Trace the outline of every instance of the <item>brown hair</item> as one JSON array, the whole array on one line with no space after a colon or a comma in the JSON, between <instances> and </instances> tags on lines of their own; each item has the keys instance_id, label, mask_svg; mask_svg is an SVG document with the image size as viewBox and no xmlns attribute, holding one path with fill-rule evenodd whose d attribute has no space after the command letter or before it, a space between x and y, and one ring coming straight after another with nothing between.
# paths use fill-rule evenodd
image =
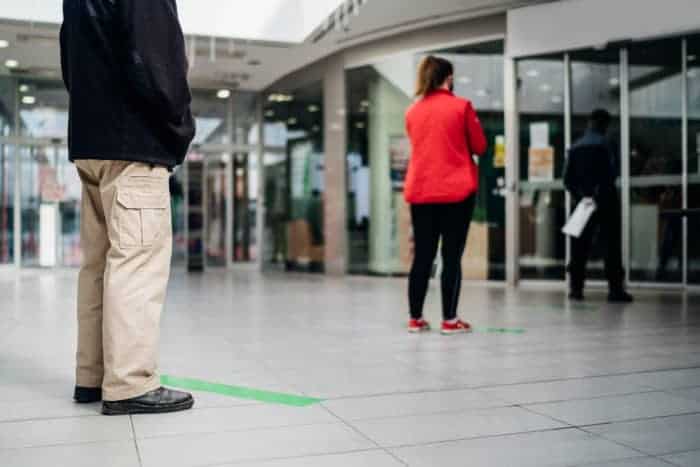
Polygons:
<instances>
[{"instance_id":1,"label":"brown hair","mask_svg":"<svg viewBox=\"0 0 700 467\"><path fill-rule=\"evenodd\" d=\"M418 71L418 76L416 90L416 96L420 97L425 96L438 89L443 85L448 78L454 74L454 67L449 61L435 56L429 55L422 60Z\"/></svg>"}]
</instances>

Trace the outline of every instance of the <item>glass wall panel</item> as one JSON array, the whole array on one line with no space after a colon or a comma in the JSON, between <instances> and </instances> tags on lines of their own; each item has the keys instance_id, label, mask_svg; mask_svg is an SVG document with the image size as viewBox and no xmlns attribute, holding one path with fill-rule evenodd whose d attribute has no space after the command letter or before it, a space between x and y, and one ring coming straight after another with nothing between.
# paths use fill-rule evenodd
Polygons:
<instances>
[{"instance_id":1,"label":"glass wall panel","mask_svg":"<svg viewBox=\"0 0 700 467\"><path fill-rule=\"evenodd\" d=\"M195 137L193 141L193 146L200 146L208 144L228 144L232 142L232 137L230 129L231 113L231 94L225 95L225 98L220 98L215 90L192 90L192 112L195 119L197 128Z\"/></svg>"},{"instance_id":2,"label":"glass wall panel","mask_svg":"<svg viewBox=\"0 0 700 467\"><path fill-rule=\"evenodd\" d=\"M266 216L264 265L283 265L289 270L319 272L323 271L324 253L323 197L324 189L323 107L323 85L319 82L295 90L271 93L267 97L264 111L266 147L264 160L265 166Z\"/></svg>"},{"instance_id":3,"label":"glass wall panel","mask_svg":"<svg viewBox=\"0 0 700 467\"><path fill-rule=\"evenodd\" d=\"M520 178L521 182L520 205L520 274L523 279L565 279L566 241L561 231L566 219L566 200L562 179L565 162L564 107L564 56L549 56L522 60L517 63L520 136Z\"/></svg>"},{"instance_id":4,"label":"glass wall panel","mask_svg":"<svg viewBox=\"0 0 700 467\"><path fill-rule=\"evenodd\" d=\"M617 158L617 167L620 168L620 53L618 49L609 48L604 50L594 49L578 51L570 54L571 63L572 129L572 142L579 140L587 130L590 116L595 109L606 109L612 116L611 126L608 133L609 144ZM595 240L589 257L587 279L605 279L603 256L605 245ZM618 241L623 242L621 237Z\"/></svg>"},{"instance_id":5,"label":"glass wall panel","mask_svg":"<svg viewBox=\"0 0 700 467\"><path fill-rule=\"evenodd\" d=\"M629 85L630 101L630 233L630 276L632 281L669 282L682 282L682 219L672 212L682 207L683 139L682 132L682 59L680 39L669 39L631 45L629 49L630 79Z\"/></svg>"},{"instance_id":6,"label":"glass wall panel","mask_svg":"<svg viewBox=\"0 0 700 467\"><path fill-rule=\"evenodd\" d=\"M700 229L700 34L687 38L687 55L688 109L688 204L691 214L688 218L687 230L688 234L688 282L692 284L700 284L700 242L694 241Z\"/></svg>"},{"instance_id":7,"label":"glass wall panel","mask_svg":"<svg viewBox=\"0 0 700 467\"><path fill-rule=\"evenodd\" d=\"M17 86L19 103L20 126L20 135L28 137L66 140L68 129L68 109L69 99L63 83L59 81L51 81L24 79L19 81Z\"/></svg>"},{"instance_id":8,"label":"glass wall panel","mask_svg":"<svg viewBox=\"0 0 700 467\"><path fill-rule=\"evenodd\" d=\"M350 273L404 274L409 271L412 259L411 227L410 210L403 197L403 179L410 154L410 144L405 133L405 111L413 101L417 66L426 54L401 53L383 61L346 71L348 114L347 124L348 144L347 152L349 268ZM464 279L505 279L504 128L503 105L503 42L493 42L430 52L452 62L455 67L455 94L471 100L480 116L489 142L489 151L478 160L480 167L480 186L474 218L463 260Z\"/></svg>"},{"instance_id":9,"label":"glass wall panel","mask_svg":"<svg viewBox=\"0 0 700 467\"><path fill-rule=\"evenodd\" d=\"M0 141L0 265L14 263L14 223L15 157L16 148ZM0 76L0 137L9 136L13 133L15 118L16 83L14 79Z\"/></svg>"}]
</instances>

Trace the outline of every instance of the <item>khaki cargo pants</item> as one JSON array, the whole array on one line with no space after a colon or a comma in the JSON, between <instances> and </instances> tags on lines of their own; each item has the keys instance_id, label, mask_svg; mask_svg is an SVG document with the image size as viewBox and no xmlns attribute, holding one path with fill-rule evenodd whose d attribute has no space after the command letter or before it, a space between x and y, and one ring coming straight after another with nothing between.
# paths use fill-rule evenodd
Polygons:
<instances>
[{"instance_id":1,"label":"khaki cargo pants","mask_svg":"<svg viewBox=\"0 0 700 467\"><path fill-rule=\"evenodd\" d=\"M78 294L78 336L76 385L86 387L102 387L104 400L113 401L137 397L159 387L158 356L160 317L166 294L172 250L172 230L170 210L169 175L167 169L140 163L116 161L81 160L75 162L82 182L81 229L81 244L84 257L79 277Z\"/></svg>"}]
</instances>

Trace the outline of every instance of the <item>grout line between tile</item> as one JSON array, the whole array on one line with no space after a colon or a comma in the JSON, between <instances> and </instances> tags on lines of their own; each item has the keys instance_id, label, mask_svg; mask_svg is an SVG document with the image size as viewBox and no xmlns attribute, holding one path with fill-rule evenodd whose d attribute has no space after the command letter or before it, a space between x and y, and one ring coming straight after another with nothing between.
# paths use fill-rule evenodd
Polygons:
<instances>
[{"instance_id":1,"label":"grout line between tile","mask_svg":"<svg viewBox=\"0 0 700 467\"><path fill-rule=\"evenodd\" d=\"M134 425L133 417L130 413L130 415L128 415L133 438L134 446L139 464L140 467L143 467L142 457L140 451Z\"/></svg>"}]
</instances>

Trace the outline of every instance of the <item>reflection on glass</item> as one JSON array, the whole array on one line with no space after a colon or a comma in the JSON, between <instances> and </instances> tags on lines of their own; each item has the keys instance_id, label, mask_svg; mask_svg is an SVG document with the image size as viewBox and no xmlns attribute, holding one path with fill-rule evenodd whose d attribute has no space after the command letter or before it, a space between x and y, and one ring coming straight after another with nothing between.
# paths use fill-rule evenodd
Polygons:
<instances>
[{"instance_id":1,"label":"reflection on glass","mask_svg":"<svg viewBox=\"0 0 700 467\"><path fill-rule=\"evenodd\" d=\"M620 157L620 50L611 48L603 50L583 50L571 54L572 106L572 142L575 142L582 137L588 128L591 113L597 109L605 109L613 116L608 134L611 148L615 148L618 162ZM601 241L594 241L589 257L587 272L587 279L605 279L604 263L605 243ZM622 242L622 238L615 240Z\"/></svg>"},{"instance_id":2,"label":"reflection on glass","mask_svg":"<svg viewBox=\"0 0 700 467\"><path fill-rule=\"evenodd\" d=\"M171 197L171 208L173 236L173 253L172 264L178 266L184 265L187 252L185 225L185 214L186 210L185 201L185 171L181 168L177 168L171 176L169 182L169 189Z\"/></svg>"},{"instance_id":3,"label":"reflection on glass","mask_svg":"<svg viewBox=\"0 0 700 467\"><path fill-rule=\"evenodd\" d=\"M687 167L688 175L688 207L691 213L687 220L688 244L688 282L694 284L700 284L700 242L695 241L695 237L700 230L700 35L696 35L687 39L687 54L686 58L687 68L688 98L688 163Z\"/></svg>"},{"instance_id":4,"label":"reflection on glass","mask_svg":"<svg viewBox=\"0 0 700 467\"><path fill-rule=\"evenodd\" d=\"M68 128L68 95L62 82L56 81L28 80L20 80L18 87L18 91L20 122L20 135L39 138L60 139L64 140L67 136Z\"/></svg>"},{"instance_id":5,"label":"reflection on glass","mask_svg":"<svg viewBox=\"0 0 700 467\"><path fill-rule=\"evenodd\" d=\"M11 264L14 260L14 201L15 179L15 150L14 146L4 144L0 144L0 264Z\"/></svg>"},{"instance_id":6,"label":"reflection on glass","mask_svg":"<svg viewBox=\"0 0 700 467\"><path fill-rule=\"evenodd\" d=\"M264 111L266 153L264 159L265 166L266 218L264 265L283 265L289 270L321 272L324 266L324 170L323 135L323 104L322 83L318 82L304 88L287 91L278 91L267 95Z\"/></svg>"},{"instance_id":7,"label":"reflection on glass","mask_svg":"<svg viewBox=\"0 0 700 467\"><path fill-rule=\"evenodd\" d=\"M682 219L673 213L682 207L682 81L681 40L670 39L634 45L629 50L630 72L630 187L630 273L632 281L682 282Z\"/></svg>"},{"instance_id":8,"label":"reflection on glass","mask_svg":"<svg viewBox=\"0 0 700 467\"><path fill-rule=\"evenodd\" d=\"M231 96L222 99L217 96L217 91L213 90L192 90L192 112L196 122L196 133L193 141L193 145L217 144L226 144L231 143L231 137L228 123L231 116Z\"/></svg>"},{"instance_id":9,"label":"reflection on glass","mask_svg":"<svg viewBox=\"0 0 700 467\"><path fill-rule=\"evenodd\" d=\"M518 97L520 112L520 175L521 183L520 206L520 274L523 279L565 279L565 240L560 232L566 218L565 207L565 195L561 178L565 162L564 127L564 62L561 56L522 60L518 62Z\"/></svg>"},{"instance_id":10,"label":"reflection on glass","mask_svg":"<svg viewBox=\"0 0 700 467\"><path fill-rule=\"evenodd\" d=\"M218 157L214 155L207 155L204 160L206 165L205 173L206 177L204 186L206 207L205 230L205 246L206 262L207 266L222 267L227 265L226 247L227 197L227 165L230 161L230 157L227 153Z\"/></svg>"},{"instance_id":11,"label":"reflection on glass","mask_svg":"<svg viewBox=\"0 0 700 467\"><path fill-rule=\"evenodd\" d=\"M79 267L82 260L82 251L80 247L80 228L81 182L75 167L68 159L68 152L66 147L59 147L57 161L58 181L61 191L60 201L58 205L60 224L58 264L67 267Z\"/></svg>"},{"instance_id":12,"label":"reflection on glass","mask_svg":"<svg viewBox=\"0 0 700 467\"><path fill-rule=\"evenodd\" d=\"M236 262L250 261L256 258L255 241L257 183L257 167L254 157L246 153L236 153L233 159L233 185L232 189L233 197L233 256L232 260Z\"/></svg>"}]
</instances>

